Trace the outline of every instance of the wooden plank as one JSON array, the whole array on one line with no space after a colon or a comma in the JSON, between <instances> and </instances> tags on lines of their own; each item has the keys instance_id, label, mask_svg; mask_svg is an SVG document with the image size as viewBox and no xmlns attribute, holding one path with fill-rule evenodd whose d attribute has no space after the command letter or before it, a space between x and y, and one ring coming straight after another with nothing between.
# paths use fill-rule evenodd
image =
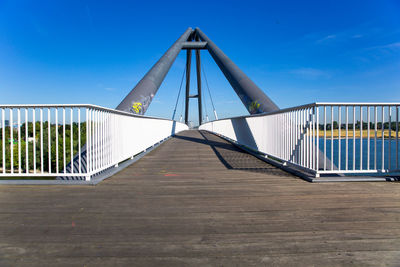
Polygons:
<instances>
[{"instance_id":1,"label":"wooden plank","mask_svg":"<svg viewBox=\"0 0 400 267\"><path fill-rule=\"evenodd\" d=\"M196 131L186 131L169 140L158 148L116 175L95 186L0 186L0 266L48 266L65 265L96 266L125 265L157 266L162 265L187 266L199 265L226 266L238 265L317 266L397 266L400 261L400 198L399 183L345 183L311 184L269 165L242 151L212 134Z\"/></svg>"}]
</instances>

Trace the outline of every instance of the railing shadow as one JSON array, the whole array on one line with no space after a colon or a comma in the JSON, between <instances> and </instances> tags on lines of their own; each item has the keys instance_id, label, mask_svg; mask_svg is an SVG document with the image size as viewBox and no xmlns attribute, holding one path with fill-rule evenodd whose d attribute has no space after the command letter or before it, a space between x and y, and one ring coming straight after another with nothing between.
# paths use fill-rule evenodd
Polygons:
<instances>
[{"instance_id":1,"label":"railing shadow","mask_svg":"<svg viewBox=\"0 0 400 267\"><path fill-rule=\"evenodd\" d=\"M253 149L258 150L258 147L252 132L246 120L247 119L238 118L240 119L231 119L231 121L236 137L236 141Z\"/></svg>"},{"instance_id":2,"label":"railing shadow","mask_svg":"<svg viewBox=\"0 0 400 267\"><path fill-rule=\"evenodd\" d=\"M79 174L80 171L84 175L87 171L87 150L86 143L81 149L81 155L80 153L81 163L81 167L79 171L79 152L74 155L73 158L73 165L71 161L66 164L65 173L71 174L72 173ZM61 172L61 174L55 178L58 180L85 180L85 176L63 176Z\"/></svg>"},{"instance_id":3,"label":"railing shadow","mask_svg":"<svg viewBox=\"0 0 400 267\"><path fill-rule=\"evenodd\" d=\"M202 144L211 146L212 150L213 149L216 147L223 149L234 151L238 151L238 149L226 142L222 142L213 140L196 138L194 137L190 137L181 135L177 134L179 135L175 135L174 138L185 140ZM201 131L200 130L200 134L204 137ZM216 153L218 157L218 155L220 154Z\"/></svg>"},{"instance_id":4,"label":"railing shadow","mask_svg":"<svg viewBox=\"0 0 400 267\"><path fill-rule=\"evenodd\" d=\"M295 163L295 159L301 152L301 143L304 142L305 144L305 138L308 137L307 133L307 129L311 129L312 124L312 120L308 121L307 119L307 123L302 127L300 137L296 140L294 149L291 150L290 156L288 161L291 162ZM316 147L316 148L318 155L319 160L318 165L318 170L320 170L324 168L324 162L326 156L326 167L327 170L331 170L330 165L331 167L331 159L327 157L320 149ZM337 170L338 168L334 163L333 166L333 170ZM317 135L316 138L320 138ZM299 161L298 159L297 162Z\"/></svg>"},{"instance_id":5,"label":"railing shadow","mask_svg":"<svg viewBox=\"0 0 400 267\"><path fill-rule=\"evenodd\" d=\"M261 173L272 175L287 176L287 173L267 163L258 159L241 149L218 137L213 134L209 133L205 131L199 131L200 135L205 139L196 138L177 135L174 137L190 141L197 142L202 144L209 145L217 157L224 166L228 169L234 170L238 170Z\"/></svg>"}]
</instances>

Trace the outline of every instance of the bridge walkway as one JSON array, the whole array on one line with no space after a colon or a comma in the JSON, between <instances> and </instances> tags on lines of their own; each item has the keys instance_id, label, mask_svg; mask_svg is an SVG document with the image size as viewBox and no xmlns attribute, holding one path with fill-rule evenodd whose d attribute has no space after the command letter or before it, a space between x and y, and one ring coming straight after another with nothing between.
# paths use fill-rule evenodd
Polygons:
<instances>
[{"instance_id":1,"label":"bridge walkway","mask_svg":"<svg viewBox=\"0 0 400 267\"><path fill-rule=\"evenodd\" d=\"M156 266L175 265L182 266L205 265L218 266L271 265L294 266L397 266L400 261L400 183L309 183L273 167L241 151L227 142L209 133L196 131L186 131L169 140L137 162L131 165L119 173L95 186L0 186L0 266L53 266L62 265L85 266L130 266L135 265Z\"/></svg>"}]
</instances>

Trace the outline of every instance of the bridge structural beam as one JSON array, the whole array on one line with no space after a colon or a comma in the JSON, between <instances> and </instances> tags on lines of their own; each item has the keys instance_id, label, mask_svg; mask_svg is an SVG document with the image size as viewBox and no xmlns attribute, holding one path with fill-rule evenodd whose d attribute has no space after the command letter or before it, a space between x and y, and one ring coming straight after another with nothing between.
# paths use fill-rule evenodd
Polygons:
<instances>
[{"instance_id":1,"label":"bridge structural beam","mask_svg":"<svg viewBox=\"0 0 400 267\"><path fill-rule=\"evenodd\" d=\"M157 92L161 84L179 53L181 51L184 44L192 39L194 31L189 27L182 35L167 51L157 62L146 74L140 81L123 100L115 109L130 112L144 115L153 98Z\"/></svg>"},{"instance_id":2,"label":"bridge structural beam","mask_svg":"<svg viewBox=\"0 0 400 267\"><path fill-rule=\"evenodd\" d=\"M190 98L197 98L198 100L198 111L199 125L203 124L202 123L202 99L201 72L201 64L200 49L195 48L196 63L197 85L197 90L198 90L197 94L190 95L190 83L191 63L191 59L192 49L187 49L186 76L186 86L185 109L185 123L188 124L189 117L189 102ZM199 42L199 38L200 37L196 36L196 42Z\"/></svg>"},{"instance_id":3,"label":"bridge structural beam","mask_svg":"<svg viewBox=\"0 0 400 267\"><path fill-rule=\"evenodd\" d=\"M246 74L242 71L223 53L221 49L216 46L200 29L196 27L195 32L196 37L200 37L201 41L207 42L207 48L210 54L229 82L251 115L252 114L270 112L279 110L278 106L267 96L264 93L253 81L248 78Z\"/></svg>"},{"instance_id":4,"label":"bridge structural beam","mask_svg":"<svg viewBox=\"0 0 400 267\"><path fill-rule=\"evenodd\" d=\"M208 49L206 48L207 42L203 42L197 41L195 42L184 42L182 48L183 49Z\"/></svg>"},{"instance_id":5,"label":"bridge structural beam","mask_svg":"<svg viewBox=\"0 0 400 267\"><path fill-rule=\"evenodd\" d=\"M202 123L202 96L201 89L202 91L201 84L201 67L200 54L200 50L196 50L196 66L197 76L197 80L198 96L197 94L198 102L198 107L199 123L199 127Z\"/></svg>"},{"instance_id":6,"label":"bridge structural beam","mask_svg":"<svg viewBox=\"0 0 400 267\"><path fill-rule=\"evenodd\" d=\"M185 104L185 124L188 125L189 106L189 99L191 96L189 95L190 91L190 83L191 65L191 57L192 51L191 49L187 49L186 66L186 85Z\"/></svg>"}]
</instances>

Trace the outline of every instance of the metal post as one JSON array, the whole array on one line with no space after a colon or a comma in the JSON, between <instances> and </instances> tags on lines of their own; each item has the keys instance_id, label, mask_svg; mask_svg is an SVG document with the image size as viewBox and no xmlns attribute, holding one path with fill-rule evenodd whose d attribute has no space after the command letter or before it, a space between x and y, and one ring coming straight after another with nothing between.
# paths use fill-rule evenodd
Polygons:
<instances>
[{"instance_id":1,"label":"metal post","mask_svg":"<svg viewBox=\"0 0 400 267\"><path fill-rule=\"evenodd\" d=\"M202 110L201 85L201 68L200 55L200 51L198 48L195 53L196 53L196 61L197 79L198 94L198 98L199 122L199 127L202 123ZM198 40L198 37L195 38Z\"/></svg>"},{"instance_id":2,"label":"metal post","mask_svg":"<svg viewBox=\"0 0 400 267\"><path fill-rule=\"evenodd\" d=\"M190 80L191 62L191 53L192 55L191 49L188 49L187 52L186 71L186 88L185 101L186 99L185 106L185 124L188 124L189 104L189 100L190 84Z\"/></svg>"},{"instance_id":3,"label":"metal post","mask_svg":"<svg viewBox=\"0 0 400 267\"><path fill-rule=\"evenodd\" d=\"M207 48L210 54L229 82L243 103L250 114L254 114L273 111L279 110L278 106L252 81L248 78L246 74L237 67L222 51L222 50L215 45L198 27L195 31L198 37L203 41L207 42Z\"/></svg>"},{"instance_id":4,"label":"metal post","mask_svg":"<svg viewBox=\"0 0 400 267\"><path fill-rule=\"evenodd\" d=\"M148 72L116 108L118 110L130 112L137 114L144 114L158 90L162 82L167 74L169 70L182 48L184 43L188 40L193 32L192 28L188 28L185 32L167 51L160 59Z\"/></svg>"}]
</instances>

